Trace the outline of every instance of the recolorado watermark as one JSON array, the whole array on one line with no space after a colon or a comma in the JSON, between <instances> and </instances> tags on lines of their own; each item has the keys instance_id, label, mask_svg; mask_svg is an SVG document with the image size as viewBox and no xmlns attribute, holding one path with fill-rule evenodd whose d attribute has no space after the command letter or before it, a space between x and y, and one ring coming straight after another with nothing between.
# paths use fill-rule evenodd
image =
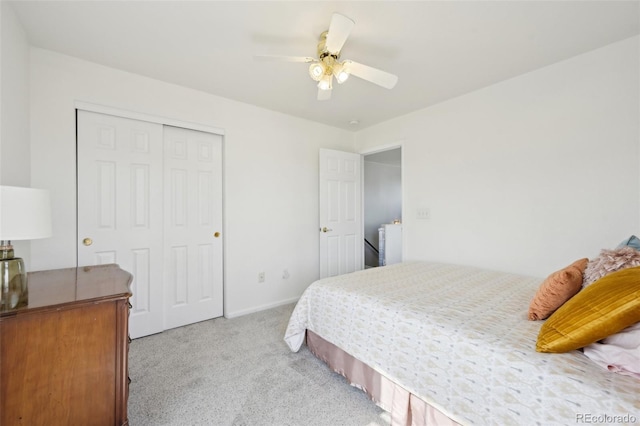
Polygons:
<instances>
[{"instance_id":1,"label":"recolorado watermark","mask_svg":"<svg viewBox=\"0 0 640 426\"><path fill-rule=\"evenodd\" d=\"M576 413L576 423L589 424L633 424L638 423L638 417L634 415L630 414L618 415L600 414L584 413Z\"/></svg>"}]
</instances>

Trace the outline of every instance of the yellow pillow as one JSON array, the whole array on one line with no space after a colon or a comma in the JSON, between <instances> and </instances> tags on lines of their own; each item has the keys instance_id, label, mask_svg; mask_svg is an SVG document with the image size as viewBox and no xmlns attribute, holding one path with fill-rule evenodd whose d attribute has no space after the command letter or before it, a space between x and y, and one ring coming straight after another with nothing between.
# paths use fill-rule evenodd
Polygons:
<instances>
[{"instance_id":1,"label":"yellow pillow","mask_svg":"<svg viewBox=\"0 0 640 426\"><path fill-rule=\"evenodd\" d=\"M640 266L617 271L601 278L581 291L556 310L542 326L537 339L536 350L540 352L547 352L560 353L580 348L600 340L640 321Z\"/></svg>"}]
</instances>

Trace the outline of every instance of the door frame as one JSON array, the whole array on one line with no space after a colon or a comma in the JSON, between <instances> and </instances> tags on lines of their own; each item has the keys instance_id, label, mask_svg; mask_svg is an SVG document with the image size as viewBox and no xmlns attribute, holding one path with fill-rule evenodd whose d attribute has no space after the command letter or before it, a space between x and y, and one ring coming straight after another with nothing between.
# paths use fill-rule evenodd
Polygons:
<instances>
[{"instance_id":1,"label":"door frame","mask_svg":"<svg viewBox=\"0 0 640 426\"><path fill-rule=\"evenodd\" d=\"M404 139L402 139L392 143L378 146L359 151L361 162L361 203L362 207L361 212L361 234L364 235L365 229L365 222L364 217L365 213L364 202L364 189L365 185L364 170L364 157L368 155L374 154L400 148L401 150L401 195L402 199L401 203L402 215L402 221L403 225L407 216L406 206L405 185L405 158ZM404 262L406 255L406 238L402 237L402 259ZM364 269L365 253L364 243L361 244L362 254L362 262L361 269Z\"/></svg>"},{"instance_id":2,"label":"door frame","mask_svg":"<svg viewBox=\"0 0 640 426\"><path fill-rule=\"evenodd\" d=\"M76 100L74 103L74 111L81 110L154 123L210 133L222 136L222 157L221 161L222 187L222 234L224 237L222 243L222 256L223 302L223 316L227 318L227 279L226 275L227 267L227 250L226 237L227 233L226 224L226 205L225 154L226 137L224 129L203 124L138 112L116 107ZM77 265L78 255L78 249L77 242L79 241L78 228L78 201L77 196L78 192L77 157L77 134L76 137L76 203L75 207L76 213L76 251L75 256ZM74 113L76 124L77 127L77 113Z\"/></svg>"},{"instance_id":3,"label":"door frame","mask_svg":"<svg viewBox=\"0 0 640 426\"><path fill-rule=\"evenodd\" d=\"M150 122L159 124L166 125L211 133L223 136L225 135L224 129L201 124L192 122L188 122L176 119L137 112L119 108L79 101L75 101L75 109L78 109L87 111L137 120Z\"/></svg>"}]
</instances>

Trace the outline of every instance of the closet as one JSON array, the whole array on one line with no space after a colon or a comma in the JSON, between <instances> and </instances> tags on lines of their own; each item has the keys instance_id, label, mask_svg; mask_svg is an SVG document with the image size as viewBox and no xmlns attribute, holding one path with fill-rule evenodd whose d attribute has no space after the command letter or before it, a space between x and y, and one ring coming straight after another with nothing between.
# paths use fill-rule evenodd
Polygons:
<instances>
[{"instance_id":1,"label":"closet","mask_svg":"<svg viewBox=\"0 0 640 426\"><path fill-rule=\"evenodd\" d=\"M222 135L88 111L77 110L78 266L114 263L133 274L131 308L129 327L131 337L136 338L223 315L222 226Z\"/></svg>"}]
</instances>

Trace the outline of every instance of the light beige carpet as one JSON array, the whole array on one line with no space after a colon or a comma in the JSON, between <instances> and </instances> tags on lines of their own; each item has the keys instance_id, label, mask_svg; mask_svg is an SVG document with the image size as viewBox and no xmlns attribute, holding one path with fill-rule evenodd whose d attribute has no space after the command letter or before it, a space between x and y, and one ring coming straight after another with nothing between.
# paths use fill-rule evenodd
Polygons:
<instances>
[{"instance_id":1,"label":"light beige carpet","mask_svg":"<svg viewBox=\"0 0 640 426\"><path fill-rule=\"evenodd\" d=\"M282 339L293 305L281 307L233 319L218 318L135 340L131 343L129 355L129 374L132 380L129 399L129 419L132 426L155 425L272 426L385 426L389 425L389 416L379 408L361 391L349 385L342 376L330 371L327 366L312 355L305 346L297 353L292 353Z\"/></svg>"}]
</instances>

